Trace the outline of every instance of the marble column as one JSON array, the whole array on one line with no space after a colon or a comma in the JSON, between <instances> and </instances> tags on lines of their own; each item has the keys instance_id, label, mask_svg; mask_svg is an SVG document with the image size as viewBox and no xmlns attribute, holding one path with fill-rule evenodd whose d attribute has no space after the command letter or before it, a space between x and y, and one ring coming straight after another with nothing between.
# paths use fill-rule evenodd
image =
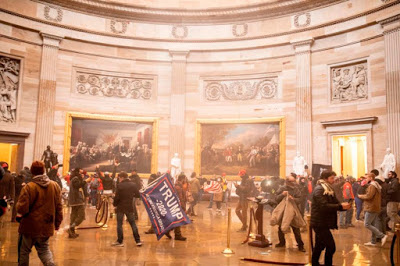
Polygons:
<instances>
[{"instance_id":1,"label":"marble column","mask_svg":"<svg viewBox=\"0 0 400 266\"><path fill-rule=\"evenodd\" d=\"M170 108L170 137L169 160L173 157L174 153L178 153L181 159L182 169L184 169L184 152L185 136L184 132L185 128L185 107L186 103L185 99L186 87L186 59L189 52L187 51L170 51L172 62L171 85Z\"/></svg>"},{"instance_id":2,"label":"marble column","mask_svg":"<svg viewBox=\"0 0 400 266\"><path fill-rule=\"evenodd\" d=\"M43 40L41 64L39 89L37 115L36 134L35 138L34 159L40 159L43 152L47 145L52 145L53 139L54 115L54 111L56 91L57 62L59 46L62 37L41 33Z\"/></svg>"},{"instance_id":3,"label":"marble column","mask_svg":"<svg viewBox=\"0 0 400 266\"><path fill-rule=\"evenodd\" d=\"M385 51L385 80L386 92L387 114L387 119L388 145L391 149L396 159L396 170L400 170L400 14L392 17L379 21L383 28ZM381 149L385 149L387 147L381 147Z\"/></svg>"},{"instance_id":4,"label":"marble column","mask_svg":"<svg viewBox=\"0 0 400 266\"><path fill-rule=\"evenodd\" d=\"M311 83L311 46L313 42L313 39L308 39L299 41L291 42L295 50L296 70L296 149L305 158L310 170L312 166L312 106Z\"/></svg>"}]
</instances>

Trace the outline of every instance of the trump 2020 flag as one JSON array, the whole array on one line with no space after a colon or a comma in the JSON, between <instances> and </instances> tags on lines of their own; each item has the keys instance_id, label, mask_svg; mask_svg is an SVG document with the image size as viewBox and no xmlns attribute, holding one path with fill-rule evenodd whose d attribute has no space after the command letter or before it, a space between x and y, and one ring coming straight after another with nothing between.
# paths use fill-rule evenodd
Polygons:
<instances>
[{"instance_id":1,"label":"trump 2020 flag","mask_svg":"<svg viewBox=\"0 0 400 266\"><path fill-rule=\"evenodd\" d=\"M141 197L154 229L158 240L167 232L176 227L191 223L185 212L182 208L177 194L168 172L157 179L144 189L140 191Z\"/></svg>"}]
</instances>

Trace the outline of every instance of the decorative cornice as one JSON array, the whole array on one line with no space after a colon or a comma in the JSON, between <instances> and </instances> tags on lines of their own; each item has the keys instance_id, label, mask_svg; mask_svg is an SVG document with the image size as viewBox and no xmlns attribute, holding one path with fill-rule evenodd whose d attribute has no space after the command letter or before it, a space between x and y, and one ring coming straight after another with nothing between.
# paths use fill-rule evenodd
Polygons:
<instances>
[{"instance_id":1,"label":"decorative cornice","mask_svg":"<svg viewBox=\"0 0 400 266\"><path fill-rule=\"evenodd\" d=\"M46 5L44 8L44 17L48 20L54 22L61 22L63 18L63 11L60 7L56 6L54 6ZM51 17L50 14L51 9L55 9L57 13L57 16L55 17Z\"/></svg>"},{"instance_id":2,"label":"decorative cornice","mask_svg":"<svg viewBox=\"0 0 400 266\"><path fill-rule=\"evenodd\" d=\"M310 52L311 51L311 47L314 41L313 37L308 39L291 41L291 43L294 49L295 49L295 53L297 54Z\"/></svg>"},{"instance_id":3,"label":"decorative cornice","mask_svg":"<svg viewBox=\"0 0 400 266\"><path fill-rule=\"evenodd\" d=\"M400 14L398 14L388 18L376 21L382 26L384 30L384 34L387 34L400 29Z\"/></svg>"},{"instance_id":4,"label":"decorative cornice","mask_svg":"<svg viewBox=\"0 0 400 266\"><path fill-rule=\"evenodd\" d=\"M59 45L63 37L50 34L44 33L45 32L40 32L40 34L43 40L43 45L45 46L49 46L59 48Z\"/></svg>"},{"instance_id":5,"label":"decorative cornice","mask_svg":"<svg viewBox=\"0 0 400 266\"><path fill-rule=\"evenodd\" d=\"M177 39L183 39L187 37L188 35L188 27L183 25L174 25L172 29L172 36Z\"/></svg>"},{"instance_id":6,"label":"decorative cornice","mask_svg":"<svg viewBox=\"0 0 400 266\"><path fill-rule=\"evenodd\" d=\"M240 24L234 24L232 27L232 34L236 37L242 37L247 35L248 31L248 25L247 23L244 23ZM238 27L242 27L242 30L239 30Z\"/></svg>"},{"instance_id":7,"label":"decorative cornice","mask_svg":"<svg viewBox=\"0 0 400 266\"><path fill-rule=\"evenodd\" d=\"M277 1L266 3L226 8L190 9L169 9L153 8L130 4L126 4L96 0L33 0L35 1L50 4L56 4L72 10L77 10L84 13L96 14L106 16L113 14L113 17L123 19L134 19L145 21L174 23L232 21L242 21L247 19L272 17L286 15L294 13L299 13L303 11L318 8L324 6L330 5L337 2L342 2L346 0L293 0Z\"/></svg>"},{"instance_id":8,"label":"decorative cornice","mask_svg":"<svg viewBox=\"0 0 400 266\"><path fill-rule=\"evenodd\" d=\"M187 61L187 57L190 52L191 51L179 50L170 50L169 52L173 62L185 62Z\"/></svg>"},{"instance_id":9,"label":"decorative cornice","mask_svg":"<svg viewBox=\"0 0 400 266\"><path fill-rule=\"evenodd\" d=\"M296 28L300 28L309 26L311 22L311 14L309 12L305 12L307 13L297 14L294 16L294 25ZM299 18L302 16L306 16L306 20L304 24L299 23Z\"/></svg>"},{"instance_id":10,"label":"decorative cornice","mask_svg":"<svg viewBox=\"0 0 400 266\"><path fill-rule=\"evenodd\" d=\"M360 124L371 124L375 122L375 121L379 118L374 116L372 117L357 118L341 120L323 121L321 123L324 127L341 125Z\"/></svg>"},{"instance_id":11,"label":"decorative cornice","mask_svg":"<svg viewBox=\"0 0 400 266\"><path fill-rule=\"evenodd\" d=\"M28 132L20 132L6 131L0 130L0 135L3 136L20 137L26 138L29 137L30 133Z\"/></svg>"},{"instance_id":12,"label":"decorative cornice","mask_svg":"<svg viewBox=\"0 0 400 266\"><path fill-rule=\"evenodd\" d=\"M352 16L336 20L310 27L297 29L284 32L247 37L240 38L240 40L252 40L283 36L323 28L329 26L335 25L356 19L385 9L392 6L400 3L400 0L396 0L396 1L362 13ZM64 25L28 16L11 11L0 7L0 11L12 15L26 19L45 24L54 26L59 27L70 30L103 36L115 37L115 34L90 30L76 27L74 26ZM184 40L168 39L164 39L147 38L135 36L129 36L121 35L117 37L120 38L133 40L152 41L177 42L181 42ZM231 39L223 38L225 39L209 40L189 39L185 39L184 42L195 43L205 43L212 42L210 43L231 41L236 39ZM364 24L365 28L378 22L372 22L369 24ZM31 0L34 1L39 1L37 0Z\"/></svg>"}]
</instances>

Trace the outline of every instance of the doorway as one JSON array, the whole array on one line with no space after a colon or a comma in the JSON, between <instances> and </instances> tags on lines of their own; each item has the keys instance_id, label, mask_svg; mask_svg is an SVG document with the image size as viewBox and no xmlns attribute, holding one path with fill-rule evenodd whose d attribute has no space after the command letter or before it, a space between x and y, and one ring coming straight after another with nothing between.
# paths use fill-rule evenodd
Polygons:
<instances>
[{"instance_id":1,"label":"doorway","mask_svg":"<svg viewBox=\"0 0 400 266\"><path fill-rule=\"evenodd\" d=\"M340 135L332 136L332 168L337 174L341 174L345 177L348 175L353 177L357 179L359 177L367 172L367 136L364 134L358 134L354 135Z\"/></svg>"},{"instance_id":2,"label":"doorway","mask_svg":"<svg viewBox=\"0 0 400 266\"><path fill-rule=\"evenodd\" d=\"M17 172L18 160L18 147L19 145L15 143L0 143L0 161L4 161L8 163L9 165L9 171L12 172Z\"/></svg>"}]
</instances>

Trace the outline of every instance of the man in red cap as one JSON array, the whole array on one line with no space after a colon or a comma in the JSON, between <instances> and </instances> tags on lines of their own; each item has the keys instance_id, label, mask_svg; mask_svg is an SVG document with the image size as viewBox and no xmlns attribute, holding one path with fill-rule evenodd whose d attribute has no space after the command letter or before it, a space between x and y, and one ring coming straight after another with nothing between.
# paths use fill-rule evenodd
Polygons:
<instances>
[{"instance_id":1,"label":"man in red cap","mask_svg":"<svg viewBox=\"0 0 400 266\"><path fill-rule=\"evenodd\" d=\"M241 169L238 175L242 178L240 185L236 183L234 183L234 184L236 188L236 193L239 197L239 201L235 211L238 217L241 221L242 222L242 226L239 230L239 232L243 232L246 231L247 227L247 217L248 203L247 198L249 197L251 189L251 182L248 175L247 175L246 171L247 170Z\"/></svg>"}]
</instances>

